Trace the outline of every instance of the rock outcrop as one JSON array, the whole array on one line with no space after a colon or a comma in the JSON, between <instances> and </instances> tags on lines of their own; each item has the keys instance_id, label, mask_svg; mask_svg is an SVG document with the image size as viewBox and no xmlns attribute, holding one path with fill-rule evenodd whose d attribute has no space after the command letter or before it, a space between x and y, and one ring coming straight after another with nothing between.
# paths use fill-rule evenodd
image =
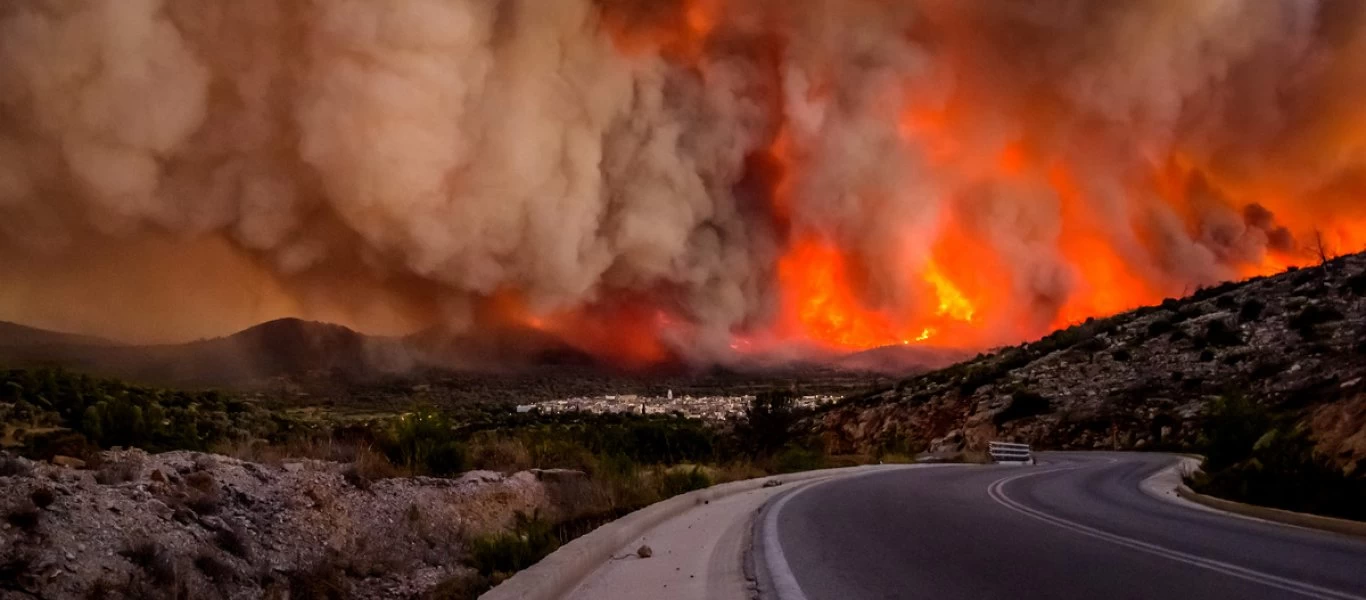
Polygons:
<instances>
[{"instance_id":1,"label":"rock outcrop","mask_svg":"<svg viewBox=\"0 0 1366 600\"><path fill-rule=\"evenodd\" d=\"M355 598L411 598L460 573L466 539L507 527L518 512L554 514L565 489L579 479L564 473L526 472L509 475L473 471L458 479L408 478L366 480L341 463L306 460L270 466L213 455L185 452L150 455L138 450L104 452L99 468L82 470L6 456L0 469L0 500L5 517L0 531L0 598L160 597L227 598L291 597L290 590L340 587Z\"/></svg>"},{"instance_id":2,"label":"rock outcrop","mask_svg":"<svg viewBox=\"0 0 1366 600\"><path fill-rule=\"evenodd\" d=\"M1366 468L1366 296L1366 256L1358 253L1317 267L1201 290L1194 296L1079 325L1033 343L1005 348L958 365L900 382L895 388L818 413L810 424L831 452L863 452L892 448L944 452L979 450L993 439L1025 442L1052 449L1191 449L1196 447L1211 398L1238 393L1276 412L1311 426L1319 451L1353 473Z\"/></svg>"}]
</instances>

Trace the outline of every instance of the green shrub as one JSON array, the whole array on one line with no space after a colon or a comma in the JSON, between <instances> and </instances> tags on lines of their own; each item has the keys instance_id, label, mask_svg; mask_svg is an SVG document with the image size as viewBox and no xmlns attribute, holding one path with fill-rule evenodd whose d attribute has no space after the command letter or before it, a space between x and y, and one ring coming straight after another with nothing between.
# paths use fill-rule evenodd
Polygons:
<instances>
[{"instance_id":1,"label":"green shrub","mask_svg":"<svg viewBox=\"0 0 1366 600\"><path fill-rule=\"evenodd\" d=\"M1258 439L1271 427L1271 419L1265 408L1241 395L1227 395L1213 401L1208 409L1201 441L1202 450L1208 460L1208 467L1218 470L1227 467L1249 456Z\"/></svg>"},{"instance_id":2,"label":"green shrub","mask_svg":"<svg viewBox=\"0 0 1366 600\"><path fill-rule=\"evenodd\" d=\"M478 537L469 542L468 564L483 576L499 579L529 567L558 548L559 542L552 524L538 514L529 516L518 513L513 531Z\"/></svg>"},{"instance_id":3,"label":"green shrub","mask_svg":"<svg viewBox=\"0 0 1366 600\"><path fill-rule=\"evenodd\" d=\"M1016 420L1048 413L1052 411L1051 403L1049 399L1039 394L1028 391L1018 391L1013 394L1009 405L1000 413L995 416L994 421L998 425L1004 424Z\"/></svg>"},{"instance_id":4,"label":"green shrub","mask_svg":"<svg viewBox=\"0 0 1366 600\"><path fill-rule=\"evenodd\" d=\"M823 452L815 449L810 449L793 446L789 446L773 457L773 471L780 473L790 473L823 469L827 467L827 458Z\"/></svg>"},{"instance_id":5,"label":"green shrub","mask_svg":"<svg viewBox=\"0 0 1366 600\"><path fill-rule=\"evenodd\" d=\"M710 487L713 483L710 477L697 466L690 469L677 469L665 471L660 480L660 489L662 497L667 498Z\"/></svg>"},{"instance_id":6,"label":"green shrub","mask_svg":"<svg viewBox=\"0 0 1366 600\"><path fill-rule=\"evenodd\" d=\"M457 439L454 424L442 413L428 409L421 409L393 420L382 444L385 453L391 461L414 472L440 476L448 476L458 474L466 470L468 463L464 446Z\"/></svg>"},{"instance_id":7,"label":"green shrub","mask_svg":"<svg viewBox=\"0 0 1366 600\"><path fill-rule=\"evenodd\" d=\"M752 455L759 456L771 454L789 443L791 436L791 430L796 421L795 408L795 392L781 390L760 393L753 400L737 428L737 437L750 445Z\"/></svg>"},{"instance_id":8,"label":"green shrub","mask_svg":"<svg viewBox=\"0 0 1366 600\"><path fill-rule=\"evenodd\" d=\"M1264 431L1240 457L1219 468L1215 468L1212 460L1207 463L1208 476L1190 481L1197 491L1239 501L1289 510L1351 519L1366 520L1366 477L1348 476L1315 451L1307 427L1282 424Z\"/></svg>"}]
</instances>

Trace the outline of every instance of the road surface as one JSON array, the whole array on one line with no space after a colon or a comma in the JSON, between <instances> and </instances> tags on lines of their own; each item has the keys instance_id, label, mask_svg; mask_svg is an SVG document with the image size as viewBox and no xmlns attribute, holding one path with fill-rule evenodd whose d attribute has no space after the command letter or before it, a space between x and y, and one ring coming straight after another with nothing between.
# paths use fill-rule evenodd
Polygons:
<instances>
[{"instance_id":1,"label":"road surface","mask_svg":"<svg viewBox=\"0 0 1366 600\"><path fill-rule=\"evenodd\" d=\"M1041 454L1039 466L890 471L816 484L779 496L767 506L756 529L754 557L763 597L770 600L1001 599L1272 599L1366 600L1366 540L1251 520L1157 499L1140 490L1140 482L1178 460L1161 454Z\"/></svg>"}]
</instances>

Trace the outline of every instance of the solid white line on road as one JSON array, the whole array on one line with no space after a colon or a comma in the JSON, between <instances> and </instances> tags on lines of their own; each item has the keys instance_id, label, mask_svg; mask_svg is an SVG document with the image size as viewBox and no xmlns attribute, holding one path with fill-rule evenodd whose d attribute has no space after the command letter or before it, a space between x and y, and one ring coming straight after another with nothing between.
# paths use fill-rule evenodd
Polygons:
<instances>
[{"instance_id":1,"label":"solid white line on road","mask_svg":"<svg viewBox=\"0 0 1366 600\"><path fill-rule=\"evenodd\" d=\"M906 470L932 468L947 468L965 465L933 464L912 464L906 465L881 467L861 473L828 478L803 483L801 487L779 498L765 513L761 533L763 545L762 551L767 580L772 583L776 598L780 600L808 600L791 570L779 540L777 521L782 510L786 503L807 490L836 481L845 481L874 475L894 470Z\"/></svg>"},{"instance_id":2,"label":"solid white line on road","mask_svg":"<svg viewBox=\"0 0 1366 600\"><path fill-rule=\"evenodd\" d=\"M776 598L783 600L807 600L788 564L779 540L777 522L779 514L787 502L811 486L804 486L781 497L766 513L763 525L763 551L768 578L772 582Z\"/></svg>"},{"instance_id":3,"label":"solid white line on road","mask_svg":"<svg viewBox=\"0 0 1366 600\"><path fill-rule=\"evenodd\" d=\"M1051 473L1076 469L1082 467L1068 467L1018 475L995 481L988 489L989 496L999 504L1027 516L1070 531L1150 554L1305 596L1321 600L1366 600L1364 597L1292 580L1220 561L1209 559L1104 531L1042 512L1028 507L1008 497L1004 492L1005 485L1020 479Z\"/></svg>"}]
</instances>

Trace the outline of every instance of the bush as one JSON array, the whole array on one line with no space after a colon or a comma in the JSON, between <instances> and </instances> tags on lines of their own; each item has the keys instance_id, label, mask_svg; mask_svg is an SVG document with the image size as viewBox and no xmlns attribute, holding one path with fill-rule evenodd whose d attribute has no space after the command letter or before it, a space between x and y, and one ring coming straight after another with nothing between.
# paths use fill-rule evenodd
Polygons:
<instances>
[{"instance_id":1,"label":"bush","mask_svg":"<svg viewBox=\"0 0 1366 600\"><path fill-rule=\"evenodd\" d=\"M191 494L189 499L186 502L186 506L196 514L203 516L208 516L215 515L219 512L221 505L221 498L218 490L215 488L208 491L197 491Z\"/></svg>"},{"instance_id":2,"label":"bush","mask_svg":"<svg viewBox=\"0 0 1366 600\"><path fill-rule=\"evenodd\" d=\"M1366 272L1362 272L1350 277L1345 283L1344 288L1351 293L1357 296L1366 296Z\"/></svg>"},{"instance_id":3,"label":"bush","mask_svg":"<svg viewBox=\"0 0 1366 600\"><path fill-rule=\"evenodd\" d=\"M788 391L771 391L758 394L750 405L737 429L737 437L749 444L751 453L756 456L768 455L782 448L790 442L792 428L796 421L795 408L795 393Z\"/></svg>"},{"instance_id":4,"label":"bush","mask_svg":"<svg viewBox=\"0 0 1366 600\"><path fill-rule=\"evenodd\" d=\"M665 471L660 480L661 497L667 498L710 487L713 483L710 477L697 466L690 469L677 469Z\"/></svg>"},{"instance_id":5,"label":"bush","mask_svg":"<svg viewBox=\"0 0 1366 600\"><path fill-rule=\"evenodd\" d=\"M36 508L45 509L52 505L56 499L55 493L50 488L41 487L33 490L30 495L30 499Z\"/></svg>"},{"instance_id":6,"label":"bush","mask_svg":"<svg viewBox=\"0 0 1366 600\"><path fill-rule=\"evenodd\" d=\"M1210 346L1221 347L1228 347L1242 345L1244 342L1240 334L1221 319L1215 319L1208 323L1206 329L1204 339Z\"/></svg>"},{"instance_id":7,"label":"bush","mask_svg":"<svg viewBox=\"0 0 1366 600\"><path fill-rule=\"evenodd\" d=\"M40 511L29 503L12 509L6 514L6 522L20 531L30 532L36 529L40 520Z\"/></svg>"},{"instance_id":8,"label":"bush","mask_svg":"<svg viewBox=\"0 0 1366 600\"><path fill-rule=\"evenodd\" d=\"M1343 314L1334 307L1325 307L1315 304L1309 304L1288 321L1290 328L1298 332L1305 340L1313 340L1319 337L1318 326L1343 319Z\"/></svg>"},{"instance_id":9,"label":"bush","mask_svg":"<svg viewBox=\"0 0 1366 600\"><path fill-rule=\"evenodd\" d=\"M230 563L218 556L218 554L206 548L194 559L194 565L207 579L216 584L221 585L233 581L236 577L236 571Z\"/></svg>"},{"instance_id":10,"label":"bush","mask_svg":"<svg viewBox=\"0 0 1366 600\"><path fill-rule=\"evenodd\" d=\"M343 478L349 484L361 490L369 490L374 481L398 477L403 474L389 462L385 456L374 452L365 447L357 448L353 462L343 470Z\"/></svg>"},{"instance_id":11,"label":"bush","mask_svg":"<svg viewBox=\"0 0 1366 600\"><path fill-rule=\"evenodd\" d=\"M1241 457L1221 468L1214 468L1212 462L1207 463L1208 476L1190 481L1197 491L1235 500L1290 510L1358 520L1366 519L1366 478L1350 477L1315 452L1308 428L1283 423L1272 427L1259 436Z\"/></svg>"},{"instance_id":12,"label":"bush","mask_svg":"<svg viewBox=\"0 0 1366 600\"><path fill-rule=\"evenodd\" d=\"M288 597L292 600L347 600L353 596L351 586L335 556L329 555L310 567L288 573L289 591Z\"/></svg>"},{"instance_id":13,"label":"bush","mask_svg":"<svg viewBox=\"0 0 1366 600\"><path fill-rule=\"evenodd\" d=\"M132 544L119 553L124 557L143 570L154 583L163 586L177 581L177 571L174 558L168 551L157 542L149 540L144 540Z\"/></svg>"},{"instance_id":14,"label":"bush","mask_svg":"<svg viewBox=\"0 0 1366 600\"><path fill-rule=\"evenodd\" d=\"M192 488L204 492L214 492L218 490L216 480L212 474L206 471L201 470L189 474L186 478L186 483Z\"/></svg>"},{"instance_id":15,"label":"bush","mask_svg":"<svg viewBox=\"0 0 1366 600\"><path fill-rule=\"evenodd\" d=\"M23 552L12 552L8 558L0 563L0 582L9 582L13 585L17 584L22 589L30 587L39 571L35 569L36 558L30 550ZM0 584L1 589L4 584Z\"/></svg>"},{"instance_id":16,"label":"bush","mask_svg":"<svg viewBox=\"0 0 1366 600\"><path fill-rule=\"evenodd\" d=\"M251 556L251 548L247 533L239 523L228 523L215 533L214 539L218 547L231 554L248 561Z\"/></svg>"},{"instance_id":17,"label":"bush","mask_svg":"<svg viewBox=\"0 0 1366 600\"><path fill-rule=\"evenodd\" d=\"M471 441L471 452L472 466L477 469L498 471L508 473L522 471L536 466L532 460L531 453L521 439L493 438L486 436Z\"/></svg>"},{"instance_id":18,"label":"bush","mask_svg":"<svg viewBox=\"0 0 1366 600\"><path fill-rule=\"evenodd\" d=\"M779 473L790 473L823 469L827 467L827 458L824 453L819 450L790 446L775 456L773 460L773 471Z\"/></svg>"},{"instance_id":19,"label":"bush","mask_svg":"<svg viewBox=\"0 0 1366 600\"><path fill-rule=\"evenodd\" d=\"M396 419L391 425L383 440L383 451L393 463L400 465L413 472L439 476L457 475L467 469L466 453L463 445L453 439L455 435L453 423L444 415L433 410L423 409Z\"/></svg>"},{"instance_id":20,"label":"bush","mask_svg":"<svg viewBox=\"0 0 1366 600\"><path fill-rule=\"evenodd\" d=\"M95 480L99 483L105 485L115 485L134 482L139 479L142 467L141 461L129 459L106 463L99 468L95 474Z\"/></svg>"},{"instance_id":21,"label":"bush","mask_svg":"<svg viewBox=\"0 0 1366 600\"><path fill-rule=\"evenodd\" d=\"M558 548L559 544L552 525L539 514L530 516L518 513L513 531L475 538L469 542L468 564L481 575L498 580L532 565Z\"/></svg>"},{"instance_id":22,"label":"bush","mask_svg":"<svg viewBox=\"0 0 1366 600\"><path fill-rule=\"evenodd\" d=\"M1245 301L1240 310L1238 317L1240 323L1249 323L1254 322L1260 319L1266 308L1265 303L1255 298Z\"/></svg>"},{"instance_id":23,"label":"bush","mask_svg":"<svg viewBox=\"0 0 1366 600\"><path fill-rule=\"evenodd\" d=\"M1264 408L1240 394L1219 397L1209 407L1200 444L1209 467L1216 470L1225 468L1247 457L1258 440L1271 426L1270 416Z\"/></svg>"},{"instance_id":24,"label":"bush","mask_svg":"<svg viewBox=\"0 0 1366 600\"><path fill-rule=\"evenodd\" d=\"M995 416L994 421L997 425L1001 425L1016 420L1048 413L1052 411L1051 403L1049 399L1039 394L1028 391L1018 391L1013 394L1009 405L1000 413Z\"/></svg>"}]
</instances>

